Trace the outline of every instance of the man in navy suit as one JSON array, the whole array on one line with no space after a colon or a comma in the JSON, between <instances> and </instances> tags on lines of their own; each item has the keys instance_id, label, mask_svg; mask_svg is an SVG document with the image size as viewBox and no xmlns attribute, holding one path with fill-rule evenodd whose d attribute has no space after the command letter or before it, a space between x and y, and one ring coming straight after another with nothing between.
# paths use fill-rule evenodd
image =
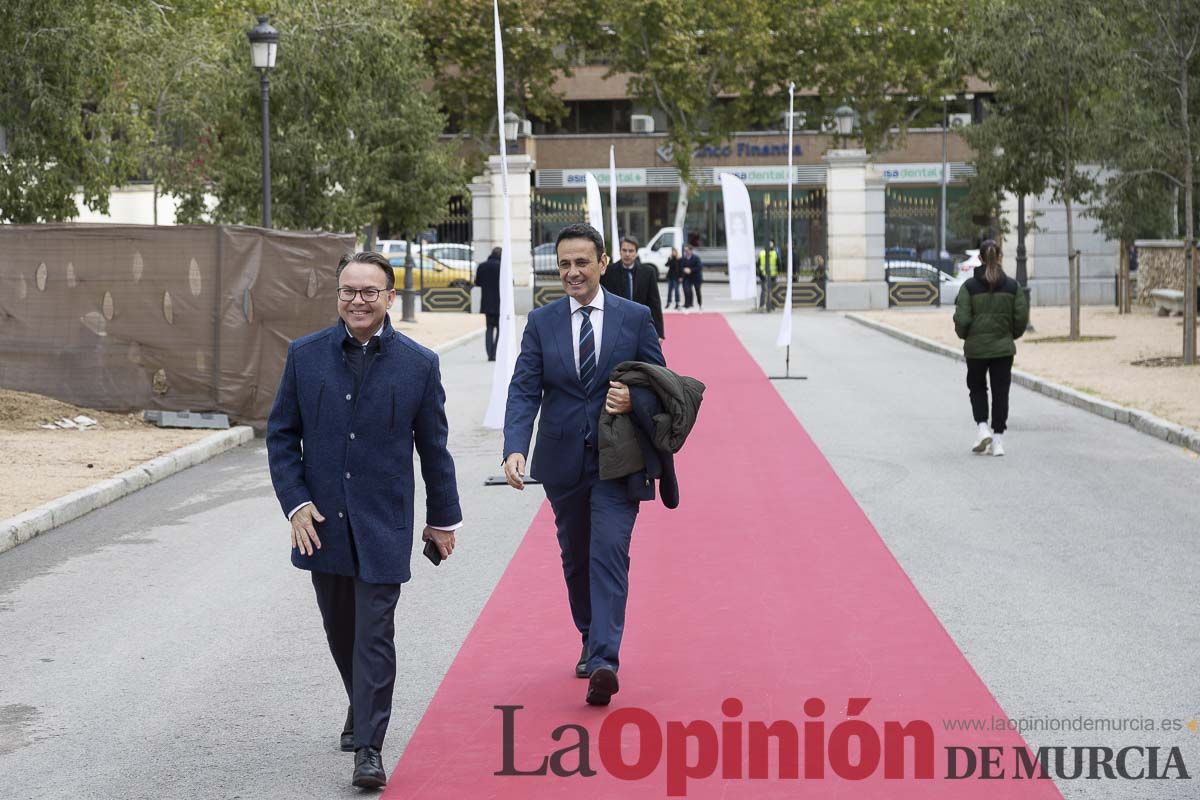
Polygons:
<instances>
[{"instance_id":1,"label":"man in navy suit","mask_svg":"<svg viewBox=\"0 0 1200 800\"><path fill-rule=\"evenodd\" d=\"M448 429L437 355L394 330L387 312L395 298L393 270L385 257L369 251L345 256L337 267L338 323L292 342L268 424L266 441L273 487L291 524L292 564L310 572L330 649L350 702L340 748L356 752L352 785L374 789L387 783L380 752L389 720L395 675L394 612L403 582L409 581L414 511L413 447L419 452L426 491L426 524L422 538L435 543L443 557L450 557L462 519L453 462L447 448Z\"/></svg>"},{"instance_id":2,"label":"man in navy suit","mask_svg":"<svg viewBox=\"0 0 1200 800\"><path fill-rule=\"evenodd\" d=\"M559 273L567 296L530 312L509 390L504 431L504 468L508 484L521 490L535 416L540 415L531 475L542 482L553 508L572 618L582 637L583 649L575 670L576 676L589 679L586 702L606 706L619 687L617 675L627 596L630 541L639 503L628 496L626 480L599 480L597 427L602 409L616 415L631 412L629 387L606 379L613 367L626 360L666 365L648 307L624 299L602 289L599 282L609 263L600 233L582 222L561 230L556 243Z\"/></svg>"}]
</instances>

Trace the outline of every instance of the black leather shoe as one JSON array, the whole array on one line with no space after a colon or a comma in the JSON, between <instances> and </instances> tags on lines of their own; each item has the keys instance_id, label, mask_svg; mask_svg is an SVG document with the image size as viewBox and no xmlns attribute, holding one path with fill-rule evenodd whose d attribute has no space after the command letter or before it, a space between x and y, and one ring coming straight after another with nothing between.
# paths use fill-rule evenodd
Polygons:
<instances>
[{"instance_id":1,"label":"black leather shoe","mask_svg":"<svg viewBox=\"0 0 1200 800\"><path fill-rule=\"evenodd\" d=\"M580 657L575 667L575 676L580 679L585 679L589 678L587 670L587 661L589 657L588 646L584 645L581 651Z\"/></svg>"},{"instance_id":2,"label":"black leather shoe","mask_svg":"<svg viewBox=\"0 0 1200 800\"><path fill-rule=\"evenodd\" d=\"M371 789L384 787L387 782L387 777L382 765L381 751L372 747L364 747L355 751L355 765L352 780L352 785L359 788L367 788Z\"/></svg>"},{"instance_id":3,"label":"black leather shoe","mask_svg":"<svg viewBox=\"0 0 1200 800\"><path fill-rule=\"evenodd\" d=\"M590 705L605 706L609 704L611 697L619 691L619 685L616 672L608 667L600 667L591 673L585 702Z\"/></svg>"},{"instance_id":4,"label":"black leather shoe","mask_svg":"<svg viewBox=\"0 0 1200 800\"><path fill-rule=\"evenodd\" d=\"M343 730L340 737L340 750L346 752L352 752L355 750L354 745L354 724L353 709L351 705L348 710Z\"/></svg>"}]
</instances>

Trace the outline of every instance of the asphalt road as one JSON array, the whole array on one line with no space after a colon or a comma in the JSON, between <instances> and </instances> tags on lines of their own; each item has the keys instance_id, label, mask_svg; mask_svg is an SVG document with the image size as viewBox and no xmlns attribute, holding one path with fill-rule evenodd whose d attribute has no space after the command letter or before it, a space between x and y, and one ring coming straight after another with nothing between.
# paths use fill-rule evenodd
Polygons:
<instances>
[{"instance_id":1,"label":"asphalt road","mask_svg":"<svg viewBox=\"0 0 1200 800\"><path fill-rule=\"evenodd\" d=\"M961 364L901 344L831 313L797 313L792 370L809 378L776 386L859 502L897 559L1006 711L1014 718L1200 718L1200 637L1194 617L1200 602L1197 504L1200 464L1193 454L1015 387L1007 457L997 460L968 452L973 431ZM286 524L271 492L260 439L0 555L0 798L249 798L350 797L350 757L335 748L346 702L325 646L307 575L289 566ZM385 762L394 763L542 500L541 492L482 486L483 477L498 472L500 435L480 427L491 373L478 340L442 356L451 431L466 519L456 557L436 569L418 556L397 611L398 682ZM1200 772L1200 733L1066 732L1026 734L1033 744L1181 745L1190 773ZM1064 796L1132 799L1195 797L1190 781L1060 781ZM729 322L769 375L783 372L783 357L772 345L780 317L733 312ZM720 288L706 295L706 309L737 309ZM804 492L804 475L781 476L779 491Z\"/></svg>"}]
</instances>

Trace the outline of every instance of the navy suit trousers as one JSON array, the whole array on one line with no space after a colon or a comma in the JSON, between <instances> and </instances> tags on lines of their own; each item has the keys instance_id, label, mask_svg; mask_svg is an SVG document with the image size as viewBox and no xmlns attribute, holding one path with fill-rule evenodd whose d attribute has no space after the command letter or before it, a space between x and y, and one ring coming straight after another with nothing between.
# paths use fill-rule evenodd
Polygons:
<instances>
[{"instance_id":1,"label":"navy suit trousers","mask_svg":"<svg viewBox=\"0 0 1200 800\"><path fill-rule=\"evenodd\" d=\"M381 749L389 722L396 671L396 658L394 640L394 615L402 584L367 583L355 577L312 571L311 575L329 646L347 693L354 716L354 748L371 747Z\"/></svg>"},{"instance_id":2,"label":"navy suit trousers","mask_svg":"<svg viewBox=\"0 0 1200 800\"><path fill-rule=\"evenodd\" d=\"M546 488L554 513L570 607L574 622L589 652L588 673L604 665L617 670L628 594L631 534L639 508L638 501L629 499L625 479L600 480L597 451L591 447L586 450L583 481L559 495Z\"/></svg>"}]
</instances>

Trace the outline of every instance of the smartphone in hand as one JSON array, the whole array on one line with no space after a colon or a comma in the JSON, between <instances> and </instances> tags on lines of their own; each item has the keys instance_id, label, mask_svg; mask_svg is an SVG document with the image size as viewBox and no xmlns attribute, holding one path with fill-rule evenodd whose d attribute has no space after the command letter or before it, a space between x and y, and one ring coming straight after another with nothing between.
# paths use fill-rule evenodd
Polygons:
<instances>
[{"instance_id":1,"label":"smartphone in hand","mask_svg":"<svg viewBox=\"0 0 1200 800\"><path fill-rule=\"evenodd\" d=\"M434 540L427 540L423 550L424 556L435 566L440 565L443 559L440 549Z\"/></svg>"}]
</instances>

